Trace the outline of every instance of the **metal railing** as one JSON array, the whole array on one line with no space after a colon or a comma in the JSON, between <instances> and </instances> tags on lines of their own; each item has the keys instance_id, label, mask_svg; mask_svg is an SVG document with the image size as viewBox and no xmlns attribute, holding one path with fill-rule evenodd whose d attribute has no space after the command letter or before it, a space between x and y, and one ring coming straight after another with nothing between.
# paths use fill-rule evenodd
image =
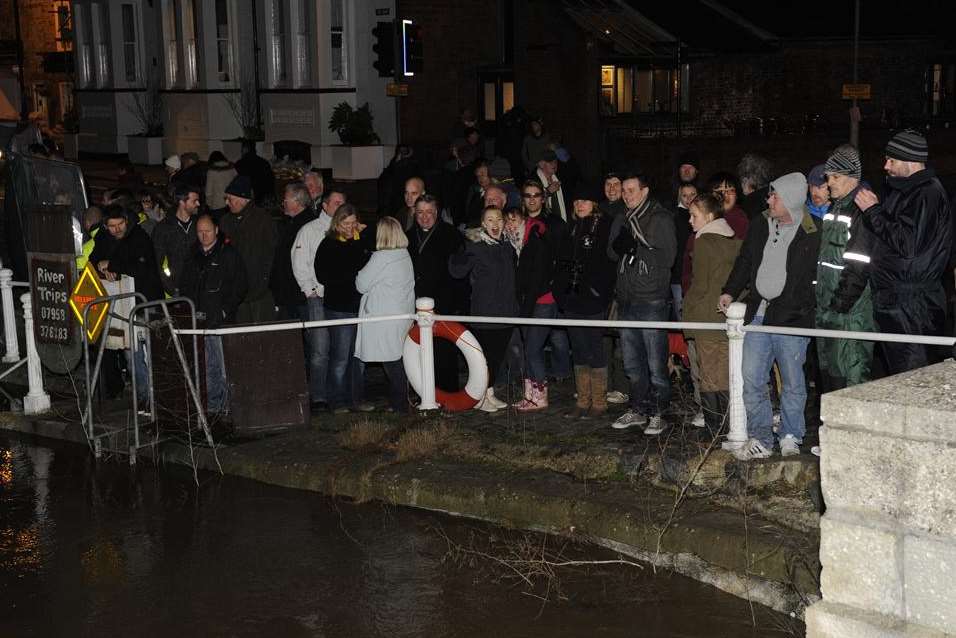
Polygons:
<instances>
[{"instance_id":1,"label":"metal railing","mask_svg":"<svg viewBox=\"0 0 956 638\"><path fill-rule=\"evenodd\" d=\"M956 344L955 337L924 336L887 333L795 328L744 324L746 305L739 302L732 303L727 311L725 322L696 322L554 319L446 315L434 315L434 300L420 297L416 302L416 313L412 315L399 315L319 321L300 321L204 330L176 330L176 334L219 335L258 332L266 332L412 319L418 324L419 330L421 383L422 393L419 410L432 410L441 407L436 403L433 352L433 326L436 321L451 321L473 324L487 323L521 325L543 325L561 327L627 328L673 330L706 330L725 331L728 337L729 394L728 407L728 433L722 447L727 450L740 449L748 439L746 416L743 401L743 375L742 371L744 338L747 332L777 334L796 336L864 340L878 342L898 342L951 347Z\"/></svg>"}]
</instances>

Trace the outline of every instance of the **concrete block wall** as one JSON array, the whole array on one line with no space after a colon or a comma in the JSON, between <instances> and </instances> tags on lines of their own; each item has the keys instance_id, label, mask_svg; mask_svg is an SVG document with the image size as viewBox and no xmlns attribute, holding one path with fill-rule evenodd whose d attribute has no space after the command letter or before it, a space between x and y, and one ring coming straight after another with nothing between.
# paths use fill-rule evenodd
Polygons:
<instances>
[{"instance_id":1,"label":"concrete block wall","mask_svg":"<svg viewBox=\"0 0 956 638\"><path fill-rule=\"evenodd\" d=\"M956 391L956 361L942 363L823 396L821 407L822 487L828 510L821 521L821 601L806 610L807 636L813 638L860 636L885 638L956 636Z\"/></svg>"}]
</instances>

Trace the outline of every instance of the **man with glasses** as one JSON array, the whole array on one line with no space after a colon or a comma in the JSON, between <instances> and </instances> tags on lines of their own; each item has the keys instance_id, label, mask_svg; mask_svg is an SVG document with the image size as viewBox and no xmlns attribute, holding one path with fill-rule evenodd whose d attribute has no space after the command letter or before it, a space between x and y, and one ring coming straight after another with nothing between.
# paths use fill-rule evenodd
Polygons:
<instances>
[{"instance_id":1,"label":"man with glasses","mask_svg":"<svg viewBox=\"0 0 956 638\"><path fill-rule=\"evenodd\" d=\"M766 325L799 328L814 328L816 302L814 286L821 233L806 207L807 180L802 173L794 172L771 181L767 203L769 207L762 217L754 218L718 302L717 310L726 313L731 303L747 289L745 323L755 326ZM805 407L807 395L803 368L809 337L747 331L744 341L742 370L744 381L743 397L746 411L749 440L733 454L742 461L771 457L774 444L773 418L767 383L774 361L778 365L783 385L780 400L782 418L778 436L782 456L798 455L805 430Z\"/></svg>"}]
</instances>

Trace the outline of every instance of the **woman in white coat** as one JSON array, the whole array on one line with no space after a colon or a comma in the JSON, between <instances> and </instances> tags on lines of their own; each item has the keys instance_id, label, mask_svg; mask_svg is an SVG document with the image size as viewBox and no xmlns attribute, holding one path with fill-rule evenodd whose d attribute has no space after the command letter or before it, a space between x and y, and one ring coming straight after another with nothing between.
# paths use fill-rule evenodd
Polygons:
<instances>
[{"instance_id":1,"label":"woman in white coat","mask_svg":"<svg viewBox=\"0 0 956 638\"><path fill-rule=\"evenodd\" d=\"M362 295L359 310L359 317L383 316L413 313L415 308L413 264L407 250L408 240L399 222L391 217L384 217L378 223L376 234L376 249L368 262L358 273L356 279L356 288ZM355 357L363 365L370 362L381 362L388 378L390 387L389 397L390 411L406 411L408 407L407 396L407 381L402 360L404 340L410 328L411 320L358 324Z\"/></svg>"}]
</instances>

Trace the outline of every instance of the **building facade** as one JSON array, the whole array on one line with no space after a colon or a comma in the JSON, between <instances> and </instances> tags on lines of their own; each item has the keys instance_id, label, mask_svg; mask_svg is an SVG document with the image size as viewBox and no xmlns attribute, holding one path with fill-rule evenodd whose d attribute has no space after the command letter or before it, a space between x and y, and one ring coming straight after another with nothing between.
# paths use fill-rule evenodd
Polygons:
<instances>
[{"instance_id":1,"label":"building facade","mask_svg":"<svg viewBox=\"0 0 956 638\"><path fill-rule=\"evenodd\" d=\"M164 155L192 151L204 156L214 150L223 150L230 159L237 159L240 138L259 139L266 158L289 147L302 149L312 165L331 166L333 147L341 142L327 127L333 108L342 101L357 107L369 102L376 131L386 149L397 141L394 97L386 97L387 78L380 78L372 66L372 28L377 21L394 19L394 0L102 0L73 0L76 59L76 91L82 152L128 153L128 136L162 131Z\"/></svg>"}]
</instances>

